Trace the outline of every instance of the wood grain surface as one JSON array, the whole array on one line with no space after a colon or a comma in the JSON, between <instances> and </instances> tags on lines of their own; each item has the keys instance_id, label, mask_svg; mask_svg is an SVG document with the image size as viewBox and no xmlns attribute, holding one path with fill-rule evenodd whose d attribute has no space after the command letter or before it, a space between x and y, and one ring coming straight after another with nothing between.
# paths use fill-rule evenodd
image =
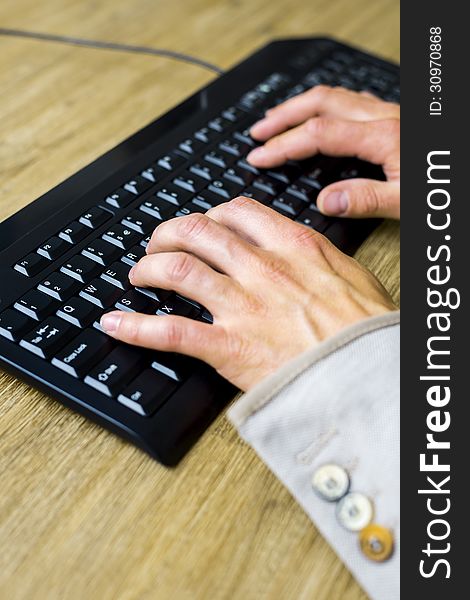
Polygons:
<instances>
[{"instance_id":1,"label":"wood grain surface","mask_svg":"<svg viewBox=\"0 0 470 600\"><path fill-rule=\"evenodd\" d=\"M0 599L80 600L307 599L359 600L367 597L288 492L237 435L224 416L220 416L185 460L174 470L166 470L137 449L2 372L0 382ZM0 220L5 218L210 81L214 75L196 67L164 59L12 39L0 38ZM399 0L72 0L1 0L0 26L157 46L188 52L227 68L273 37L329 34L397 61L399 57ZM385 222L359 250L358 259L374 271L399 302L399 225Z\"/></svg>"}]
</instances>

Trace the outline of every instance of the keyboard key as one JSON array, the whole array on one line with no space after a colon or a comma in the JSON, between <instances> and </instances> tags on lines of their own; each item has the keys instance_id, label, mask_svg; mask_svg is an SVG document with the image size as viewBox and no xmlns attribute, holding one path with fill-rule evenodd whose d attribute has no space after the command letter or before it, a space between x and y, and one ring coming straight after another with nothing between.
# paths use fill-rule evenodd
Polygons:
<instances>
[{"instance_id":1,"label":"keyboard key","mask_svg":"<svg viewBox=\"0 0 470 600\"><path fill-rule=\"evenodd\" d=\"M239 167L232 167L223 172L223 177L241 186L245 187L251 184L255 176L252 172L242 169Z\"/></svg>"},{"instance_id":2,"label":"keyboard key","mask_svg":"<svg viewBox=\"0 0 470 600\"><path fill-rule=\"evenodd\" d=\"M166 155L162 157L158 160L158 165L164 169L168 171L172 171L185 163L187 159L177 153L173 152Z\"/></svg>"},{"instance_id":3,"label":"keyboard key","mask_svg":"<svg viewBox=\"0 0 470 600\"><path fill-rule=\"evenodd\" d=\"M205 161L215 165L224 169L227 169L234 161L236 157L233 155L229 154L219 151L211 151L204 156Z\"/></svg>"},{"instance_id":4,"label":"keyboard key","mask_svg":"<svg viewBox=\"0 0 470 600\"><path fill-rule=\"evenodd\" d=\"M57 310L57 316L67 321L77 327L84 328L100 317L102 311L100 308L80 297L74 297L66 302L64 305Z\"/></svg>"},{"instance_id":5,"label":"keyboard key","mask_svg":"<svg viewBox=\"0 0 470 600\"><path fill-rule=\"evenodd\" d=\"M150 288L136 287L135 290L149 298L158 302L163 302L171 295L171 291L165 290L158 288Z\"/></svg>"},{"instance_id":6,"label":"keyboard key","mask_svg":"<svg viewBox=\"0 0 470 600\"><path fill-rule=\"evenodd\" d=\"M131 382L118 397L118 401L132 410L143 416L149 416L156 412L163 404L174 392L177 388L176 382L156 370L147 369Z\"/></svg>"},{"instance_id":7,"label":"keyboard key","mask_svg":"<svg viewBox=\"0 0 470 600\"><path fill-rule=\"evenodd\" d=\"M300 168L294 164L287 164L273 169L272 169L267 172L267 175L280 181L286 184L289 184L297 179L301 172Z\"/></svg>"},{"instance_id":8,"label":"keyboard key","mask_svg":"<svg viewBox=\"0 0 470 600\"><path fill-rule=\"evenodd\" d=\"M101 239L95 239L87 246L82 250L81 254L89 259L93 260L100 265L105 266L116 260L120 256L121 252L119 248Z\"/></svg>"},{"instance_id":9,"label":"keyboard key","mask_svg":"<svg viewBox=\"0 0 470 600\"><path fill-rule=\"evenodd\" d=\"M123 262L115 262L109 267L101 274L101 278L115 286L123 290L127 290L130 286L129 277L128 277L131 267Z\"/></svg>"},{"instance_id":10,"label":"keyboard key","mask_svg":"<svg viewBox=\"0 0 470 600\"><path fill-rule=\"evenodd\" d=\"M157 315L163 316L166 315L175 315L182 316L190 318L195 318L199 312L197 308L191 303L173 294L171 297L162 302L160 306L157 311Z\"/></svg>"},{"instance_id":11,"label":"keyboard key","mask_svg":"<svg viewBox=\"0 0 470 600\"><path fill-rule=\"evenodd\" d=\"M147 235L143 240L141 240L140 244L144 249L147 248L148 245L150 241L152 236L151 235Z\"/></svg>"},{"instance_id":12,"label":"keyboard key","mask_svg":"<svg viewBox=\"0 0 470 600\"><path fill-rule=\"evenodd\" d=\"M136 232L129 229L121 225L115 225L107 231L102 235L102 239L124 250L128 249L139 241L139 236Z\"/></svg>"},{"instance_id":13,"label":"keyboard key","mask_svg":"<svg viewBox=\"0 0 470 600\"><path fill-rule=\"evenodd\" d=\"M298 182L293 183L288 187L286 191L290 194L295 196L307 203L310 203L315 201L319 193L319 189L305 182L298 181Z\"/></svg>"},{"instance_id":14,"label":"keyboard key","mask_svg":"<svg viewBox=\"0 0 470 600\"><path fill-rule=\"evenodd\" d=\"M248 171L256 175L260 175L261 171L257 168L249 163L244 159L242 159L237 162L237 164L240 168Z\"/></svg>"},{"instance_id":15,"label":"keyboard key","mask_svg":"<svg viewBox=\"0 0 470 600\"><path fill-rule=\"evenodd\" d=\"M71 325L56 317L51 317L40 324L31 332L20 341L20 345L31 352L45 359L49 359L55 354L76 335L77 330Z\"/></svg>"},{"instance_id":16,"label":"keyboard key","mask_svg":"<svg viewBox=\"0 0 470 600\"><path fill-rule=\"evenodd\" d=\"M124 218L121 222L126 228L132 229L137 232L143 234L148 233L156 227L157 223L156 219L148 214L140 210L136 209L129 215Z\"/></svg>"},{"instance_id":17,"label":"keyboard key","mask_svg":"<svg viewBox=\"0 0 470 600\"><path fill-rule=\"evenodd\" d=\"M98 207L93 207L83 215L80 217L79 222L86 226L90 228L95 229L99 227L114 215L109 211L107 211Z\"/></svg>"},{"instance_id":18,"label":"keyboard key","mask_svg":"<svg viewBox=\"0 0 470 600\"><path fill-rule=\"evenodd\" d=\"M141 195L151 187L152 187L152 183L149 179L145 178L140 175L138 175L123 186L125 190L135 195Z\"/></svg>"},{"instance_id":19,"label":"keyboard key","mask_svg":"<svg viewBox=\"0 0 470 600\"><path fill-rule=\"evenodd\" d=\"M116 302L115 306L117 309L129 312L135 312L152 314L156 312L158 305L156 301L134 289L130 289Z\"/></svg>"},{"instance_id":20,"label":"keyboard key","mask_svg":"<svg viewBox=\"0 0 470 600\"><path fill-rule=\"evenodd\" d=\"M190 172L202 178L209 180L219 179L223 172L223 169L212 164L204 162L193 164L190 168Z\"/></svg>"},{"instance_id":21,"label":"keyboard key","mask_svg":"<svg viewBox=\"0 0 470 600\"><path fill-rule=\"evenodd\" d=\"M123 208L127 206L135 199L135 195L128 191L120 188L112 194L106 198L106 202L112 206L116 208Z\"/></svg>"},{"instance_id":22,"label":"keyboard key","mask_svg":"<svg viewBox=\"0 0 470 600\"><path fill-rule=\"evenodd\" d=\"M182 382L189 374L192 361L186 356L174 353L164 352L154 352L152 355L153 360L151 367L162 374L178 382Z\"/></svg>"},{"instance_id":23,"label":"keyboard key","mask_svg":"<svg viewBox=\"0 0 470 600\"><path fill-rule=\"evenodd\" d=\"M250 134L250 129L252 125L256 122L254 121L250 125L243 130L239 132L234 132L233 137L237 140L243 142L241 143L247 144L250 148L254 148L256 146L260 144L252 138Z\"/></svg>"},{"instance_id":24,"label":"keyboard key","mask_svg":"<svg viewBox=\"0 0 470 600\"><path fill-rule=\"evenodd\" d=\"M142 362L143 354L141 349L121 345L116 348L85 377L85 383L91 386L98 391L111 397L117 396L126 384L137 375Z\"/></svg>"},{"instance_id":25,"label":"keyboard key","mask_svg":"<svg viewBox=\"0 0 470 600\"><path fill-rule=\"evenodd\" d=\"M28 255L14 266L14 269L20 273L28 277L33 277L45 268L49 264L47 259L43 256L36 253L32 253Z\"/></svg>"},{"instance_id":26,"label":"keyboard key","mask_svg":"<svg viewBox=\"0 0 470 600\"><path fill-rule=\"evenodd\" d=\"M48 278L38 285L38 290L60 301L64 301L76 292L81 286L73 279L62 273L56 272L51 274Z\"/></svg>"},{"instance_id":27,"label":"keyboard key","mask_svg":"<svg viewBox=\"0 0 470 600\"><path fill-rule=\"evenodd\" d=\"M250 186L244 190L241 195L252 198L265 205L270 206L274 198L271 194L261 190L253 187L254 186Z\"/></svg>"},{"instance_id":28,"label":"keyboard key","mask_svg":"<svg viewBox=\"0 0 470 600\"><path fill-rule=\"evenodd\" d=\"M247 114L244 111L237 107L233 106L232 106L222 112L222 116L226 119L234 123L238 121Z\"/></svg>"},{"instance_id":29,"label":"keyboard key","mask_svg":"<svg viewBox=\"0 0 470 600\"><path fill-rule=\"evenodd\" d=\"M213 324L213 315L206 309L204 309L200 315L199 320L206 322L210 324Z\"/></svg>"},{"instance_id":30,"label":"keyboard key","mask_svg":"<svg viewBox=\"0 0 470 600\"><path fill-rule=\"evenodd\" d=\"M65 240L54 236L49 239L48 241L38 248L37 253L51 261L55 260L63 255L67 251L71 248L70 247Z\"/></svg>"},{"instance_id":31,"label":"keyboard key","mask_svg":"<svg viewBox=\"0 0 470 600\"><path fill-rule=\"evenodd\" d=\"M207 210L226 201L223 197L208 190L204 190L194 197L192 203L199 206Z\"/></svg>"},{"instance_id":32,"label":"keyboard key","mask_svg":"<svg viewBox=\"0 0 470 600\"><path fill-rule=\"evenodd\" d=\"M96 262L81 255L77 255L73 257L68 262L61 266L60 271L69 276L82 283L86 283L98 274L100 270L100 266Z\"/></svg>"},{"instance_id":33,"label":"keyboard key","mask_svg":"<svg viewBox=\"0 0 470 600\"><path fill-rule=\"evenodd\" d=\"M166 186L157 192L157 197L176 206L181 206L191 199L193 194L192 192L177 186L171 183Z\"/></svg>"},{"instance_id":34,"label":"keyboard key","mask_svg":"<svg viewBox=\"0 0 470 600\"><path fill-rule=\"evenodd\" d=\"M216 180L208 186L209 191L224 197L225 199L229 200L239 195L244 186L234 182L226 179Z\"/></svg>"},{"instance_id":35,"label":"keyboard key","mask_svg":"<svg viewBox=\"0 0 470 600\"><path fill-rule=\"evenodd\" d=\"M179 176L174 179L173 182L175 185L180 187L193 193L196 193L200 191L205 187L207 183L204 178L199 177L186 171Z\"/></svg>"},{"instance_id":36,"label":"keyboard key","mask_svg":"<svg viewBox=\"0 0 470 600\"><path fill-rule=\"evenodd\" d=\"M222 133L228 129L231 125L230 121L228 121L222 117L217 117L209 122L208 125L209 128L214 130L220 133Z\"/></svg>"},{"instance_id":37,"label":"keyboard key","mask_svg":"<svg viewBox=\"0 0 470 600\"><path fill-rule=\"evenodd\" d=\"M200 203L198 205L194 202L189 202L183 207L176 211L174 216L177 217L186 216L190 214L197 213L205 213L207 209L203 207Z\"/></svg>"},{"instance_id":38,"label":"keyboard key","mask_svg":"<svg viewBox=\"0 0 470 600\"><path fill-rule=\"evenodd\" d=\"M28 292L14 304L14 308L34 319L40 321L49 315L57 309L59 303L48 296L37 290L32 290Z\"/></svg>"},{"instance_id":39,"label":"keyboard key","mask_svg":"<svg viewBox=\"0 0 470 600\"><path fill-rule=\"evenodd\" d=\"M81 290L79 296L101 308L107 308L113 305L118 299L122 293L117 287L103 280L97 278Z\"/></svg>"},{"instance_id":40,"label":"keyboard key","mask_svg":"<svg viewBox=\"0 0 470 600\"><path fill-rule=\"evenodd\" d=\"M142 204L139 208L139 210L144 212L161 221L165 220L172 214L174 210L174 206L166 200L162 198L157 197L149 199Z\"/></svg>"},{"instance_id":41,"label":"keyboard key","mask_svg":"<svg viewBox=\"0 0 470 600\"><path fill-rule=\"evenodd\" d=\"M140 176L148 180L153 183L157 183L167 175L166 170L156 165L149 167L140 173Z\"/></svg>"},{"instance_id":42,"label":"keyboard key","mask_svg":"<svg viewBox=\"0 0 470 600\"><path fill-rule=\"evenodd\" d=\"M132 267L146 254L144 248L140 245L136 245L129 250L124 256L122 256L121 260Z\"/></svg>"},{"instance_id":43,"label":"keyboard key","mask_svg":"<svg viewBox=\"0 0 470 600\"><path fill-rule=\"evenodd\" d=\"M52 360L52 364L73 376L81 379L102 359L113 350L113 344L109 337L91 329L87 329L81 333L78 337L59 352Z\"/></svg>"},{"instance_id":44,"label":"keyboard key","mask_svg":"<svg viewBox=\"0 0 470 600\"><path fill-rule=\"evenodd\" d=\"M179 144L179 149L187 154L192 155L197 153L204 146L204 142L197 138L188 138Z\"/></svg>"},{"instance_id":45,"label":"keyboard key","mask_svg":"<svg viewBox=\"0 0 470 600\"><path fill-rule=\"evenodd\" d=\"M337 180L338 167L342 163L342 159L334 159L330 158L328 159L323 159L319 161L315 161L311 169L310 169L299 179L303 182L305 182L311 186L320 190L327 185Z\"/></svg>"},{"instance_id":46,"label":"keyboard key","mask_svg":"<svg viewBox=\"0 0 470 600\"><path fill-rule=\"evenodd\" d=\"M194 134L194 137L206 144L211 142L218 138L218 133L212 129L210 129L207 127L203 127Z\"/></svg>"},{"instance_id":47,"label":"keyboard key","mask_svg":"<svg viewBox=\"0 0 470 600\"><path fill-rule=\"evenodd\" d=\"M82 224L77 221L74 221L67 227L59 233L59 237L71 244L76 244L83 240L90 232L89 228Z\"/></svg>"},{"instance_id":48,"label":"keyboard key","mask_svg":"<svg viewBox=\"0 0 470 600\"><path fill-rule=\"evenodd\" d=\"M285 187L283 183L279 181L264 175L261 175L255 178L252 185L256 188L260 189L267 192L273 196L279 194Z\"/></svg>"},{"instance_id":49,"label":"keyboard key","mask_svg":"<svg viewBox=\"0 0 470 600\"><path fill-rule=\"evenodd\" d=\"M325 231L329 223L328 219L316 210L310 208L306 208L301 212L296 221L316 230L322 233Z\"/></svg>"},{"instance_id":50,"label":"keyboard key","mask_svg":"<svg viewBox=\"0 0 470 600\"><path fill-rule=\"evenodd\" d=\"M29 331L36 325L36 322L29 318L24 314L12 309L8 309L0 313L0 335L1 335L11 341L18 341Z\"/></svg>"},{"instance_id":51,"label":"keyboard key","mask_svg":"<svg viewBox=\"0 0 470 600\"><path fill-rule=\"evenodd\" d=\"M273 207L280 209L284 213L289 216L297 216L305 207L304 202L299 198L286 193L284 193L277 198L272 203Z\"/></svg>"},{"instance_id":52,"label":"keyboard key","mask_svg":"<svg viewBox=\"0 0 470 600\"><path fill-rule=\"evenodd\" d=\"M246 154L251 148L247 143L236 140L227 139L223 141L219 144L219 148L224 152L234 155L236 157L240 157Z\"/></svg>"}]
</instances>

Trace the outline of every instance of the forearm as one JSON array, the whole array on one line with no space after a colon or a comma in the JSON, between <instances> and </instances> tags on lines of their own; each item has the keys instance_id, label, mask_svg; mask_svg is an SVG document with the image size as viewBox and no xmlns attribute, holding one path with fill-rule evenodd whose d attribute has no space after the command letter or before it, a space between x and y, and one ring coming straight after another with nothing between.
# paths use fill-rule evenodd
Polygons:
<instances>
[{"instance_id":1,"label":"forearm","mask_svg":"<svg viewBox=\"0 0 470 600\"><path fill-rule=\"evenodd\" d=\"M244 438L288 488L370 595L377 600L396 600L399 596L399 363L399 314L395 312L372 318L352 326L293 360L247 393L229 410L229 417ZM392 530L395 538L395 551L390 559L382 563L372 562L360 552L357 535L343 528L335 516L335 504L323 500L312 490L312 477L318 467L326 463L334 463L344 468L350 475L352 491L360 492L372 500L375 511L373 521Z\"/></svg>"}]
</instances>

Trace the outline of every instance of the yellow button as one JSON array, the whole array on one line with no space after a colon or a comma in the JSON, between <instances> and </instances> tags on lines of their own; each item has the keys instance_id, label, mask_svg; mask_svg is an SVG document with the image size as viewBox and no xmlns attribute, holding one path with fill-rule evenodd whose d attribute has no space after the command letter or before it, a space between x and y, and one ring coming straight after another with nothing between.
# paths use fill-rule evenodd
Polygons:
<instances>
[{"instance_id":1,"label":"yellow button","mask_svg":"<svg viewBox=\"0 0 470 600\"><path fill-rule=\"evenodd\" d=\"M387 560L392 555L394 544L393 534L390 530L382 526L375 524L370 524L360 531L359 538L360 546L363 553L368 559L379 562Z\"/></svg>"}]
</instances>

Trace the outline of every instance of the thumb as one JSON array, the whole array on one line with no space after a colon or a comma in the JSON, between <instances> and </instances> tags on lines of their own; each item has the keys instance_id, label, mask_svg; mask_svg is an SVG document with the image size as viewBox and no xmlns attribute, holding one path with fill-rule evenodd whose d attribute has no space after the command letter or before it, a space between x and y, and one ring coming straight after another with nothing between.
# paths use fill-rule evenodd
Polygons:
<instances>
[{"instance_id":1,"label":"thumb","mask_svg":"<svg viewBox=\"0 0 470 600\"><path fill-rule=\"evenodd\" d=\"M341 182L337 182L324 188L319 195L317 201L318 209L323 213L330 216L355 217L382 217L400 219L400 187L399 182L388 182L365 179L350 179Z\"/></svg>"}]
</instances>

